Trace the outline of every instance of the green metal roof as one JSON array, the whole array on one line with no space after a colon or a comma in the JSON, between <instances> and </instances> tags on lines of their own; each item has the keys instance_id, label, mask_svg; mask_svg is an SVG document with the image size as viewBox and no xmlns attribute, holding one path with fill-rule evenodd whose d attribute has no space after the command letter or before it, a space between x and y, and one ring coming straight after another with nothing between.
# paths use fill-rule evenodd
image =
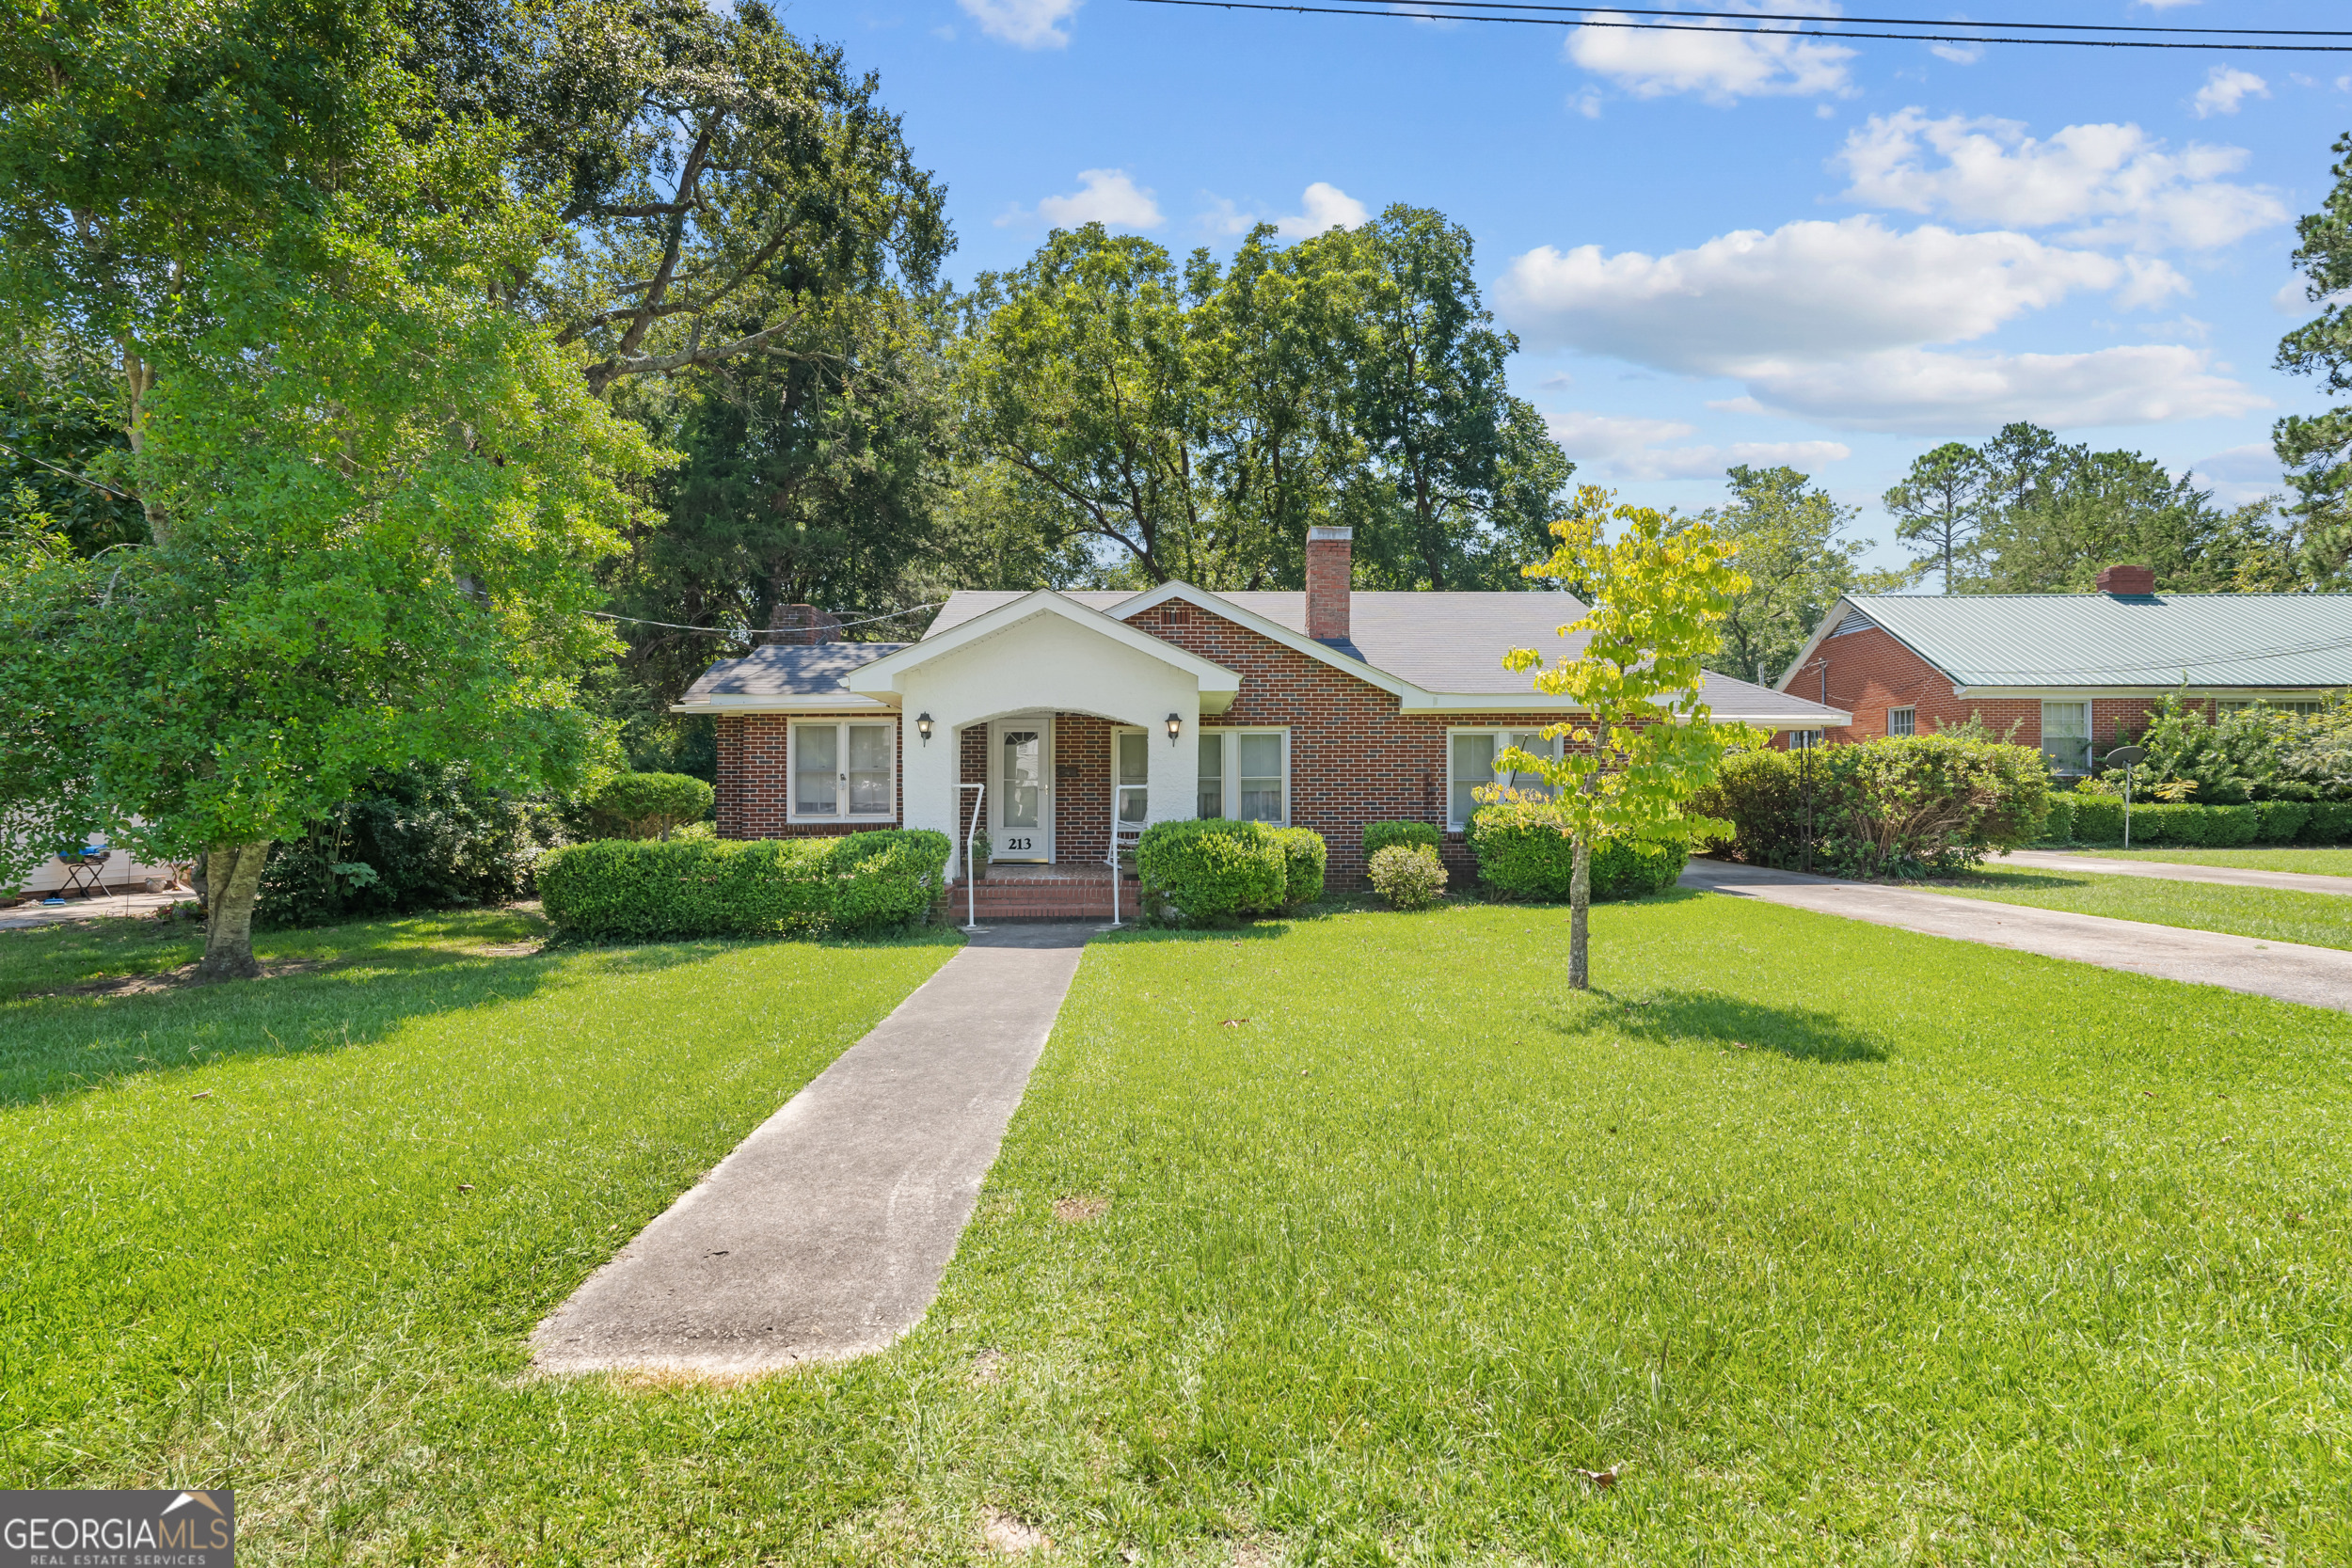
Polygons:
<instances>
[{"instance_id":1,"label":"green metal roof","mask_svg":"<svg viewBox=\"0 0 2352 1568\"><path fill-rule=\"evenodd\" d=\"M2352 594L2094 594L2020 595L1851 595L1845 603L1901 641L1958 684L1970 687L2153 687L2331 688L2352 686Z\"/></svg>"}]
</instances>

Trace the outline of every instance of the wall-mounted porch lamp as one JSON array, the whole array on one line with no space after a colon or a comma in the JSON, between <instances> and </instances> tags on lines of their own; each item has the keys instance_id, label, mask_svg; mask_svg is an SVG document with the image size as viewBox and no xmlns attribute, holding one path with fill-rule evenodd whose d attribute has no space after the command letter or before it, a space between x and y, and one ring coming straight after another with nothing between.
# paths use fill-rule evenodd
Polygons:
<instances>
[{"instance_id":1,"label":"wall-mounted porch lamp","mask_svg":"<svg viewBox=\"0 0 2352 1568\"><path fill-rule=\"evenodd\" d=\"M1181 716L1175 712L1170 712L1167 717L1166 722L1168 736L1172 745L1178 739L1181 729Z\"/></svg>"},{"instance_id":2,"label":"wall-mounted porch lamp","mask_svg":"<svg viewBox=\"0 0 2352 1568\"><path fill-rule=\"evenodd\" d=\"M933 725L933 719L927 711L918 715L915 723L921 741L927 745L931 736Z\"/></svg>"}]
</instances>

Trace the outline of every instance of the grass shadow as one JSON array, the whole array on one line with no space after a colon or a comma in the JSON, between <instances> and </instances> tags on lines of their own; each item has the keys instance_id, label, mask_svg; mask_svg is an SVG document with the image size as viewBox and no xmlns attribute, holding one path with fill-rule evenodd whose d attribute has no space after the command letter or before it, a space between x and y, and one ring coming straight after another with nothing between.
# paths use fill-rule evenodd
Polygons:
<instances>
[{"instance_id":1,"label":"grass shadow","mask_svg":"<svg viewBox=\"0 0 2352 1568\"><path fill-rule=\"evenodd\" d=\"M2099 879L2090 874L2066 874L2025 871L1993 870L1948 878L1911 879L1890 882L1891 885L1935 890L1957 887L1989 890L2024 891L2074 891L2097 885Z\"/></svg>"},{"instance_id":2,"label":"grass shadow","mask_svg":"<svg viewBox=\"0 0 2352 1568\"><path fill-rule=\"evenodd\" d=\"M246 1058L315 1054L374 1044L417 1019L526 1001L547 990L624 971L653 971L707 962L748 942L712 940L525 954L494 954L411 941L401 920L302 935L310 948L331 947L335 957L321 968L277 977L121 995L30 996L0 1003L0 1109L87 1094L124 1080ZM827 942L828 946L930 945L960 941L951 932L922 931L871 942Z\"/></svg>"},{"instance_id":3,"label":"grass shadow","mask_svg":"<svg viewBox=\"0 0 2352 1568\"><path fill-rule=\"evenodd\" d=\"M1813 1008L1762 1004L1713 991L1666 990L1642 996L1597 992L1617 1006L1613 1020L1626 1035L1647 1041L1712 1044L1723 1050L1769 1050L1791 1059L1832 1065L1887 1061L1885 1046L1832 1014Z\"/></svg>"}]
</instances>

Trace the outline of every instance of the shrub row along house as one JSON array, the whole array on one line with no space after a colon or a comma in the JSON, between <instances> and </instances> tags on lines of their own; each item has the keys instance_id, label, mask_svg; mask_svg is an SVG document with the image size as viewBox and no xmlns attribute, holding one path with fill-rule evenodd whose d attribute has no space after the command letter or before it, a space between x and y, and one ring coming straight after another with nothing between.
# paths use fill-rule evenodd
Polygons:
<instances>
[{"instance_id":1,"label":"shrub row along house","mask_svg":"<svg viewBox=\"0 0 2352 1568\"><path fill-rule=\"evenodd\" d=\"M2217 713L2258 702L2311 712L2332 691L2352 686L2352 594L2157 594L2151 568L2118 564L2099 573L2097 593L2085 594L1851 595L1837 600L1779 683L1779 690L1849 712L1851 722L1788 733L1780 744L1858 741L1916 734L1978 719L1993 733L2041 749L2061 778L2090 772L2093 759L2143 727L2150 712L2166 695L2180 692Z\"/></svg>"},{"instance_id":2,"label":"shrub row along house","mask_svg":"<svg viewBox=\"0 0 2352 1568\"><path fill-rule=\"evenodd\" d=\"M778 837L893 826L937 829L962 844L976 808L993 850L989 892L997 916L1106 913L1112 834L1164 820L1223 816L1313 829L1328 841L1332 886L1362 885L1362 825L1373 820L1419 820L1444 832L1449 863L1470 872L1463 838L1473 787L1498 783L1495 757L1573 710L1501 666L1506 649L1534 646L1550 663L1576 651L1557 631L1584 613L1577 600L1558 592L1352 593L1350 531L1317 527L1309 535L1305 591L1215 594L1175 581L1143 592L958 592L914 643L835 642L819 623L804 642L770 644L708 670L674 709L718 721L718 831L723 838ZM1702 693L1719 717L1778 731L1848 725L1848 712L1712 673Z\"/></svg>"}]
</instances>

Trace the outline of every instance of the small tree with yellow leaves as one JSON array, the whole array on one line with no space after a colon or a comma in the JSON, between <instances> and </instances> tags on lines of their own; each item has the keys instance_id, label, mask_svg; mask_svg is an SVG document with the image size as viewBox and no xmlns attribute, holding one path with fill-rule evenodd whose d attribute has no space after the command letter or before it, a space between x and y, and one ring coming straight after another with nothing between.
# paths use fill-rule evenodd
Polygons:
<instances>
[{"instance_id":1,"label":"small tree with yellow leaves","mask_svg":"<svg viewBox=\"0 0 2352 1568\"><path fill-rule=\"evenodd\" d=\"M1729 833L1729 825L1684 812L1692 794L1711 781L1726 749L1764 739L1747 725L1717 725L1701 695L1702 660L1721 647L1717 626L1749 583L1730 563L1739 544L1716 538L1702 521L1669 533L1669 517L1653 509L1614 504L1612 492L1584 485L1567 517L1550 526L1559 544L1549 561L1523 568L1526 576L1564 579L1585 595L1590 606L1584 617L1559 629L1563 638L1589 633L1578 656L1547 668L1536 649L1511 650L1502 661L1513 672L1534 672L1536 690L1575 700L1576 716L1543 732L1565 739L1558 761L1513 747L1497 767L1542 776L1549 786L1561 832L1572 841L1569 985L1588 989L1589 868L1592 846L1606 839L1664 844ZM1607 536L1611 522L1621 525L1613 541Z\"/></svg>"}]
</instances>

